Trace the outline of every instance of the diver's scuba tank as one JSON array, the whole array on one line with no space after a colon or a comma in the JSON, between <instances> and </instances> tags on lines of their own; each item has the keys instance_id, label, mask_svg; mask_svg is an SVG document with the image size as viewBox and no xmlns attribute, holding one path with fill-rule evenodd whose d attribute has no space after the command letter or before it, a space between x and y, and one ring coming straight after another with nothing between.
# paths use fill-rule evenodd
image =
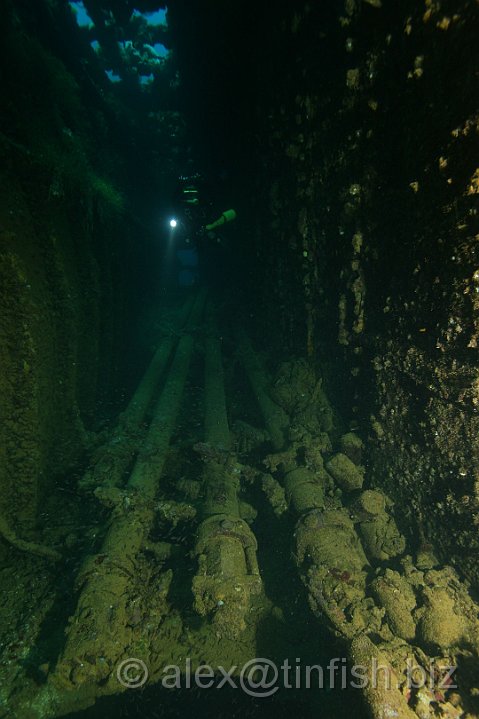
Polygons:
<instances>
[{"instance_id":1,"label":"diver's scuba tank","mask_svg":"<svg viewBox=\"0 0 479 719\"><path fill-rule=\"evenodd\" d=\"M198 208L204 204L204 181L201 175L197 173L190 176L179 176L174 198L176 207L183 210Z\"/></svg>"},{"instance_id":2,"label":"diver's scuba tank","mask_svg":"<svg viewBox=\"0 0 479 719\"><path fill-rule=\"evenodd\" d=\"M205 230L208 232L236 219L237 215L235 209L229 209L222 213L222 215L215 221L209 224L205 225Z\"/></svg>"},{"instance_id":3,"label":"diver's scuba tank","mask_svg":"<svg viewBox=\"0 0 479 719\"><path fill-rule=\"evenodd\" d=\"M199 191L195 186L191 185L183 188L182 193L182 197L183 203L187 206L196 206L200 204Z\"/></svg>"}]
</instances>

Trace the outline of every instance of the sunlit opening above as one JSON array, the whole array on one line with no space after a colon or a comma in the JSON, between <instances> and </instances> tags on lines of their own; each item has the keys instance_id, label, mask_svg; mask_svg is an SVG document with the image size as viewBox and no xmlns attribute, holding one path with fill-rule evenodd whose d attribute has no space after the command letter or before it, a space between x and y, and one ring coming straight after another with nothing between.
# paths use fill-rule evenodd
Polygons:
<instances>
[{"instance_id":1,"label":"sunlit opening above","mask_svg":"<svg viewBox=\"0 0 479 719\"><path fill-rule=\"evenodd\" d=\"M92 28L95 26L87 11L82 1L73 2L72 0L69 4L74 14L79 27Z\"/></svg>"}]
</instances>

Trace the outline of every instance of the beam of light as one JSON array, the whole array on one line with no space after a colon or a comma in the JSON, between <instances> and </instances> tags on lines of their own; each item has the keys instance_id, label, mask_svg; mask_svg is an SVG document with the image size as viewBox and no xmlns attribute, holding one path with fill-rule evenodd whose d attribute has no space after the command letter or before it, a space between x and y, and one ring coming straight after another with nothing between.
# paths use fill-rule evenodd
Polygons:
<instances>
[{"instance_id":1,"label":"beam of light","mask_svg":"<svg viewBox=\"0 0 479 719\"><path fill-rule=\"evenodd\" d=\"M177 227L177 220L173 218L169 221L169 224L172 229L173 227L173 229Z\"/></svg>"}]
</instances>

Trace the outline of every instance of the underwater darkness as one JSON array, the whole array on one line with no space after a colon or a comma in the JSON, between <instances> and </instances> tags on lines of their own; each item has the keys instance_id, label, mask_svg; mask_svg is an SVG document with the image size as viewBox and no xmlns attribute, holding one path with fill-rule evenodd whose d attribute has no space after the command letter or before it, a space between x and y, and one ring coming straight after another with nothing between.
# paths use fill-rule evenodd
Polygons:
<instances>
[{"instance_id":1,"label":"underwater darkness","mask_svg":"<svg viewBox=\"0 0 479 719\"><path fill-rule=\"evenodd\" d=\"M479 62L478 0L308 0L244 3L231 0L4 0L0 13L0 719L233 717L416 718L474 719L479 716Z\"/></svg>"}]
</instances>

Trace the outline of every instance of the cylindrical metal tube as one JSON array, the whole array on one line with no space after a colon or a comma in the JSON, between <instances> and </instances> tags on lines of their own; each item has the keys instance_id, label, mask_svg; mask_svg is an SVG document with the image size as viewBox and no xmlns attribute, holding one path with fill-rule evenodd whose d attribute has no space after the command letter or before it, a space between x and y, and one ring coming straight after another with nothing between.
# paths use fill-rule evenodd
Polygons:
<instances>
[{"instance_id":1,"label":"cylindrical metal tube","mask_svg":"<svg viewBox=\"0 0 479 719\"><path fill-rule=\"evenodd\" d=\"M162 340L134 394L127 407L120 417L118 430L110 441L96 452L98 458L91 469L89 469L79 483L80 489L89 489L99 487L112 487L119 486L133 459L140 442L138 431L149 407L170 359L172 353L178 341L178 336L171 335ZM187 300L182 308L176 328L179 332L184 326L191 312L194 300L193 294Z\"/></svg>"},{"instance_id":2,"label":"cylindrical metal tube","mask_svg":"<svg viewBox=\"0 0 479 719\"><path fill-rule=\"evenodd\" d=\"M205 466L204 479L206 495L202 511L204 519L199 528L195 552L198 557L199 570L193 581L193 591L196 611L201 615L211 615L218 634L236 639L246 626L245 619L251 607L251 595L261 591L261 583L256 556L257 544L251 529L241 518L238 494L240 489L240 473L233 456L224 450L230 449L230 436L226 408L220 343L212 308L210 308L208 327L209 333L205 348L205 443L218 451Z\"/></svg>"},{"instance_id":3,"label":"cylindrical metal tube","mask_svg":"<svg viewBox=\"0 0 479 719\"><path fill-rule=\"evenodd\" d=\"M269 396L267 389L269 383L267 374L254 351L250 341L244 330L241 327L237 332L237 337L239 353L240 358L243 364L252 389L261 411L273 445L276 450L282 449L284 445L285 439L284 433L288 423L288 419L285 413Z\"/></svg>"},{"instance_id":4,"label":"cylindrical metal tube","mask_svg":"<svg viewBox=\"0 0 479 719\"><path fill-rule=\"evenodd\" d=\"M179 341L165 385L154 411L154 417L128 482L123 503L117 507L100 552L101 562L91 560L80 571L82 589L75 612L70 621L67 641L51 681L71 689L90 684L92 693L97 693L97 683L103 683L103 691L107 691L108 682L112 681L112 692L119 689L112 672L124 652L124 644L117 638L128 634L125 620L129 585L135 575L136 557L150 531L155 517L154 500L158 489L171 435L174 429L187 377L195 339L191 334L186 334ZM197 296L189 324L192 328L201 317L206 294L202 292ZM101 665L87 661L90 656L103 657Z\"/></svg>"}]
</instances>

